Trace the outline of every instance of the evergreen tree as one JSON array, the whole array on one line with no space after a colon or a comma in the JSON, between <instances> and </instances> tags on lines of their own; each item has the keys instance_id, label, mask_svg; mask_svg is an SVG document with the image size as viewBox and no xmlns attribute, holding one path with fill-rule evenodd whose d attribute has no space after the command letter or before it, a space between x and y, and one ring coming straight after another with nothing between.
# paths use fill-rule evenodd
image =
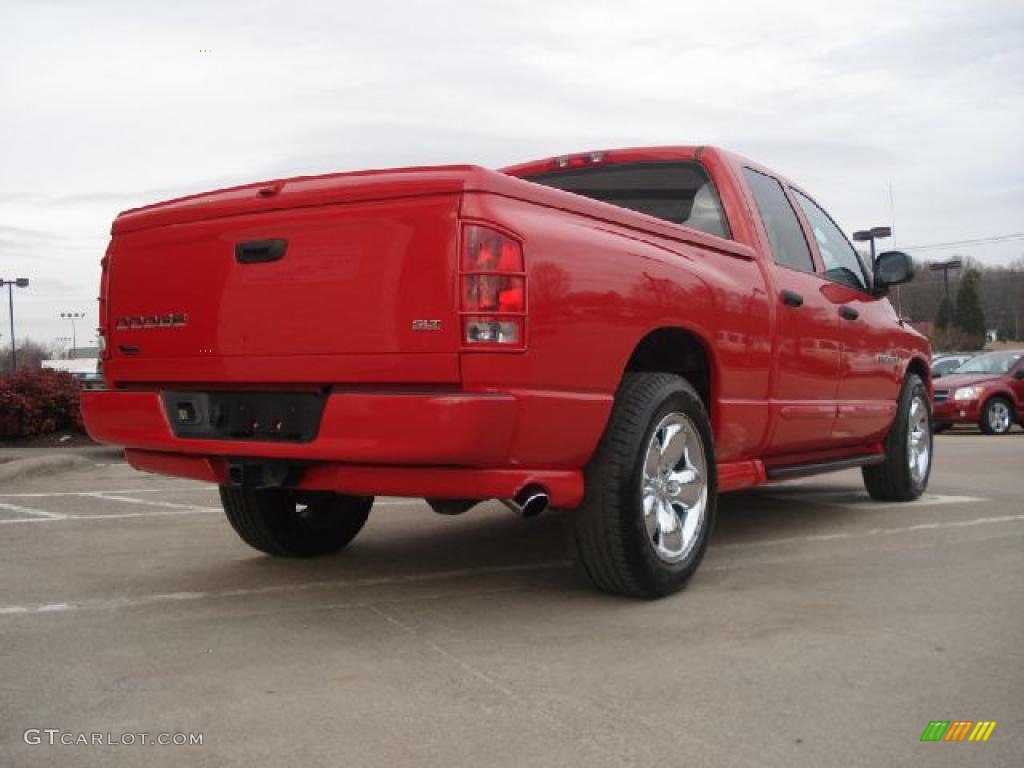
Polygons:
<instances>
[{"instance_id":1,"label":"evergreen tree","mask_svg":"<svg viewBox=\"0 0 1024 768\"><path fill-rule=\"evenodd\" d=\"M970 268L964 275L960 285L957 297L957 303L954 320L955 327L963 333L971 337L975 337L983 343L986 331L986 324L978 290L980 279L979 272Z\"/></svg>"}]
</instances>

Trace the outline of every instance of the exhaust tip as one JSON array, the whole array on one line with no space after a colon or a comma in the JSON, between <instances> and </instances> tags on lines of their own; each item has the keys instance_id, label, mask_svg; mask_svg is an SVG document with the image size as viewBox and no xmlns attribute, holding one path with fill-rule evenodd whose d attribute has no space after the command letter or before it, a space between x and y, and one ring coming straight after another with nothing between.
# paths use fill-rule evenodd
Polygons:
<instances>
[{"instance_id":1,"label":"exhaust tip","mask_svg":"<svg viewBox=\"0 0 1024 768\"><path fill-rule=\"evenodd\" d=\"M516 514L523 518L531 518L541 514L549 505L549 496L545 489L539 485L531 484L519 491L514 498L501 500L504 504Z\"/></svg>"}]
</instances>

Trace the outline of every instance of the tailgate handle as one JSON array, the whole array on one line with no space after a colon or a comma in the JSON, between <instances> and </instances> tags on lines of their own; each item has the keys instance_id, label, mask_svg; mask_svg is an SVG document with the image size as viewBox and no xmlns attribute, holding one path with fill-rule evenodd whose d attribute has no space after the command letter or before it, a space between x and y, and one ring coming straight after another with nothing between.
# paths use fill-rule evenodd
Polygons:
<instances>
[{"instance_id":1,"label":"tailgate handle","mask_svg":"<svg viewBox=\"0 0 1024 768\"><path fill-rule=\"evenodd\" d=\"M287 247L287 240L281 239L269 239L237 243L235 247L236 262L244 264L272 262L281 259L285 254Z\"/></svg>"}]
</instances>

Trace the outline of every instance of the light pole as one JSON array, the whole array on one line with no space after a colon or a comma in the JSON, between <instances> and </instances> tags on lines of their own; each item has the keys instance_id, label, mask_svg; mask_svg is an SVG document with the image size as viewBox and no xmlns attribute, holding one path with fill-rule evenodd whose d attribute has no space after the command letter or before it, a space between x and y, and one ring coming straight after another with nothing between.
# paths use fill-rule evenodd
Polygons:
<instances>
[{"instance_id":1,"label":"light pole","mask_svg":"<svg viewBox=\"0 0 1024 768\"><path fill-rule=\"evenodd\" d=\"M882 239L891 237L891 227L878 226L867 230L856 231L853 235L853 239L858 242L870 242L870 249L872 270L874 270L874 263L876 259L876 248L875 243L876 239Z\"/></svg>"},{"instance_id":2,"label":"light pole","mask_svg":"<svg viewBox=\"0 0 1024 768\"><path fill-rule=\"evenodd\" d=\"M75 321L77 319L81 319L85 317L85 312L61 312L60 315L61 318L70 320L72 327L72 339L71 354L73 355L77 345Z\"/></svg>"},{"instance_id":3,"label":"light pole","mask_svg":"<svg viewBox=\"0 0 1024 768\"><path fill-rule=\"evenodd\" d=\"M0 279L0 289L4 286L8 286L9 300L10 334L11 338L11 373L16 373L16 355L14 325L13 300L13 287L29 287L29 278L18 278L13 280L6 280Z\"/></svg>"},{"instance_id":4,"label":"light pole","mask_svg":"<svg viewBox=\"0 0 1024 768\"><path fill-rule=\"evenodd\" d=\"M858 242L869 242L870 247L872 282L876 273L876 247L875 243L876 239L882 239L891 237L892 231L890 227L882 226L877 226L866 230L854 232L853 239ZM896 285L896 298L897 312L902 321L902 312L900 287Z\"/></svg>"},{"instance_id":5,"label":"light pole","mask_svg":"<svg viewBox=\"0 0 1024 768\"><path fill-rule=\"evenodd\" d=\"M928 267L932 271L942 271L943 275L945 291L945 296L947 303L950 301L949 276L949 271L955 269L960 269L962 266L962 259L955 258L942 262L933 263Z\"/></svg>"}]
</instances>

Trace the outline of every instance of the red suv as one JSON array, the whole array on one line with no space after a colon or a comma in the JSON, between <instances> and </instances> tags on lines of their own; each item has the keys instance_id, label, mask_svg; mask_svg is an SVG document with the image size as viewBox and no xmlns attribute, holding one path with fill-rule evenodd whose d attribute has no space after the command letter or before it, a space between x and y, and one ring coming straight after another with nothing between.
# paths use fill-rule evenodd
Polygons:
<instances>
[{"instance_id":1,"label":"red suv","mask_svg":"<svg viewBox=\"0 0 1024 768\"><path fill-rule=\"evenodd\" d=\"M987 434L1007 434L1016 420L1020 424L1024 418L1024 349L982 354L968 361L953 374L942 378L934 391L933 423L936 433L958 423L975 423Z\"/></svg>"}]
</instances>

